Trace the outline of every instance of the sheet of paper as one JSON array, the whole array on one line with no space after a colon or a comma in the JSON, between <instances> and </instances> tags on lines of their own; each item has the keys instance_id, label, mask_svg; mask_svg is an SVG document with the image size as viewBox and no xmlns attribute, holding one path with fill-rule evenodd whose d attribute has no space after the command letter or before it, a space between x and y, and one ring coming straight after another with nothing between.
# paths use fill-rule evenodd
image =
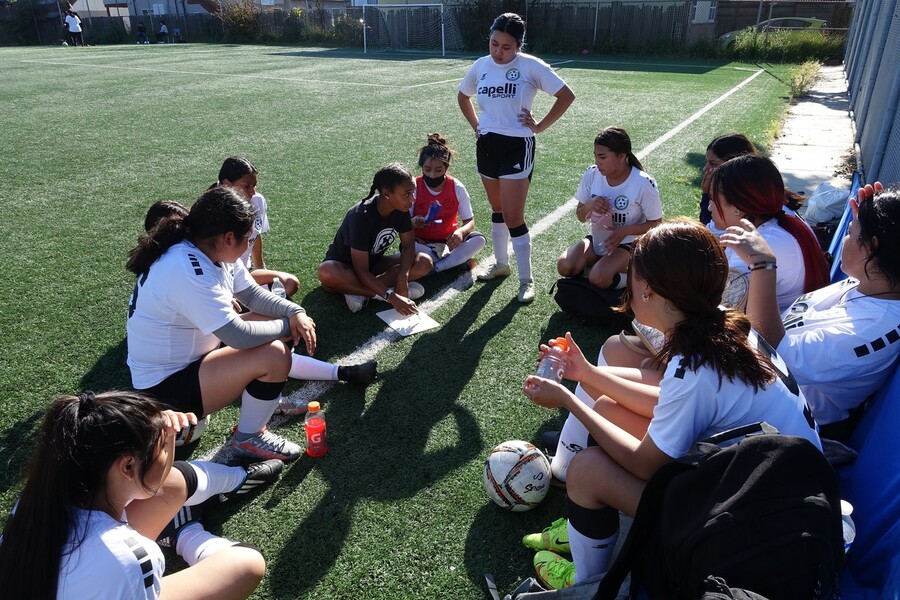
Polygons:
<instances>
[{"instance_id":1,"label":"sheet of paper","mask_svg":"<svg viewBox=\"0 0 900 600\"><path fill-rule=\"evenodd\" d=\"M406 317L399 314L394 308L376 313L378 317L384 321L393 329L402 335L407 336L429 330L438 327L439 323L423 312Z\"/></svg>"}]
</instances>

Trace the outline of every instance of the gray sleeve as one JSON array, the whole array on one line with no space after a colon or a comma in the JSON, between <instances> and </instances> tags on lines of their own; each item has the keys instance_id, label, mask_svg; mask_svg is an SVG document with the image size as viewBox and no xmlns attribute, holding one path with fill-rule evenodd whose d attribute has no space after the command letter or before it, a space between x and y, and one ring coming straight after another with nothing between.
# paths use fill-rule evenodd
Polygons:
<instances>
[{"instance_id":1,"label":"gray sleeve","mask_svg":"<svg viewBox=\"0 0 900 600\"><path fill-rule=\"evenodd\" d=\"M287 318L263 321L246 321L237 317L224 326L213 332L215 336L228 346L237 349L246 349L259 346L290 334L290 330Z\"/></svg>"},{"instance_id":2,"label":"gray sleeve","mask_svg":"<svg viewBox=\"0 0 900 600\"><path fill-rule=\"evenodd\" d=\"M301 306L290 301L279 297L258 285L251 285L251 286L235 294L235 298L252 311L265 316L288 318L298 313L305 313L305 310Z\"/></svg>"}]
</instances>

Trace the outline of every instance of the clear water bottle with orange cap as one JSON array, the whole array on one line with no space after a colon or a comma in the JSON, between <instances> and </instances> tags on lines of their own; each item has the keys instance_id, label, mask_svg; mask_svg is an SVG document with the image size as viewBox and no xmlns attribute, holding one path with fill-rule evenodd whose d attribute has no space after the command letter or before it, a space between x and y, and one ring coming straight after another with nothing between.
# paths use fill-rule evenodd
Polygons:
<instances>
[{"instance_id":1,"label":"clear water bottle with orange cap","mask_svg":"<svg viewBox=\"0 0 900 600\"><path fill-rule=\"evenodd\" d=\"M307 443L306 451L309 456L318 457L325 455L328 451L326 426L324 414L318 401L311 401L308 405L305 420L305 427Z\"/></svg>"},{"instance_id":2,"label":"clear water bottle with orange cap","mask_svg":"<svg viewBox=\"0 0 900 600\"><path fill-rule=\"evenodd\" d=\"M541 377L561 382L563 378L566 360L566 353L569 347L565 338L558 337L548 342L549 349L539 363L536 374Z\"/></svg>"}]
</instances>

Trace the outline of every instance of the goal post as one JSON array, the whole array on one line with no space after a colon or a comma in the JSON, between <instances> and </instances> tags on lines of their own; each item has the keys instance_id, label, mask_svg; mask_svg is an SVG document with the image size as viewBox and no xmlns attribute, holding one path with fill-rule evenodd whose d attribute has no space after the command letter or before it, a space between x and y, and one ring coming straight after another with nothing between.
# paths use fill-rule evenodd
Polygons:
<instances>
[{"instance_id":1,"label":"goal post","mask_svg":"<svg viewBox=\"0 0 900 600\"><path fill-rule=\"evenodd\" d=\"M443 3L433 4L405 4L401 5L379 4L365 4L361 6L363 17L363 39L364 53L394 51L440 52L443 57L449 51L461 51L463 47L462 36L452 12L446 9Z\"/></svg>"}]
</instances>

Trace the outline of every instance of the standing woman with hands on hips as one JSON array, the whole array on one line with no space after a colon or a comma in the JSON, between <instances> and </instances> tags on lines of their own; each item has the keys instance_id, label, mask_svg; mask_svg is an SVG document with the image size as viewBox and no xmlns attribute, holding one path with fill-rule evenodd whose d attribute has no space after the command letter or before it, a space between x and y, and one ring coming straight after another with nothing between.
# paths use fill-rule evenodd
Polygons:
<instances>
[{"instance_id":1,"label":"standing woman with hands on hips","mask_svg":"<svg viewBox=\"0 0 900 600\"><path fill-rule=\"evenodd\" d=\"M533 301L535 295L531 269L531 240L524 216L524 209L532 174L535 150L535 134L544 131L562 116L575 99L574 93L549 65L535 57L521 52L525 36L525 21L516 13L504 13L495 19L490 29L489 55L476 60L460 84L458 98L459 108L477 135L477 170L481 176L492 211L492 239L496 262L488 271L478 276L480 282L508 276L510 272L507 244L511 238L516 258L520 282L518 300L524 303ZM541 120L536 120L530 109L538 89L557 98ZM477 115L471 99L476 96L479 111Z\"/></svg>"}]
</instances>

